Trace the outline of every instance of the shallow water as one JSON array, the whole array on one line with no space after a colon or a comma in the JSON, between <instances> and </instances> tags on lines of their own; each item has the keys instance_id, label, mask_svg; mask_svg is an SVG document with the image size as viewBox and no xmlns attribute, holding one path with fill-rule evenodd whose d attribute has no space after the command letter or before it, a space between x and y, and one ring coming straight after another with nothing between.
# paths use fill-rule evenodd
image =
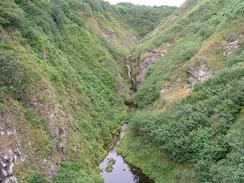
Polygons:
<instances>
[{"instance_id":1,"label":"shallow water","mask_svg":"<svg viewBox=\"0 0 244 183\"><path fill-rule=\"evenodd\" d=\"M100 175L104 178L104 182L107 183L152 183L153 181L148 178L138 170L139 169L134 168L127 163L125 161L122 156L118 154L117 149L122 138L123 138L126 128L127 130L127 126L126 124L121 127L120 135L117 137L116 142L117 142L114 148L108 152L108 154L104 160L104 161L100 163L99 168L100 166ZM113 164L112 166L113 168L111 172L106 172L106 168L111 160L112 158L113 162L115 160L114 166Z\"/></svg>"}]
</instances>

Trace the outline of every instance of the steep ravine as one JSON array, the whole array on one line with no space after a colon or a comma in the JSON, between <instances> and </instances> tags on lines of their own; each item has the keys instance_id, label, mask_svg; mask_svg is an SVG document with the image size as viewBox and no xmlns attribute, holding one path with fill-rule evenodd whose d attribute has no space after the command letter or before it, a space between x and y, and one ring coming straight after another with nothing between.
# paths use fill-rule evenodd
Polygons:
<instances>
[{"instance_id":1,"label":"steep ravine","mask_svg":"<svg viewBox=\"0 0 244 183\"><path fill-rule=\"evenodd\" d=\"M99 164L103 160L101 167L106 182L109 176L122 179L120 175L127 177L129 181L137 181L146 175L158 183L234 182L239 183L243 182L243 150L244 78L244 31L243 15L244 4L242 0L229 1L217 0L188 0L178 9L170 7L149 7L127 4L112 5L102 0L1 0L0 5L0 183L102 183L104 179L100 176ZM123 137L114 136L116 129L126 122L130 126ZM116 142L110 149L105 145ZM138 167L144 175L134 171Z\"/></svg>"},{"instance_id":2,"label":"steep ravine","mask_svg":"<svg viewBox=\"0 0 244 183\"><path fill-rule=\"evenodd\" d=\"M153 183L154 181L142 173L142 171L134 165L127 162L119 150L120 146L121 146L121 142L125 136L129 126L127 123L124 123L115 134L113 140L109 143L108 147L108 151L105 158L99 165L100 170L100 174L103 178L105 183ZM135 59L132 55L133 55L133 51L132 51L129 62L124 64L123 65L127 74L128 79L131 85L131 90L130 95L135 95L136 91L140 84L142 84L143 80L138 81L138 78L144 78L147 71L150 67L155 61L164 56L162 51L157 52L155 51L151 53L148 57L140 61L139 67L133 67L133 63ZM137 110L137 106L135 102L133 96L130 101L124 101L128 108L128 112L130 113ZM127 58L123 60L129 60Z\"/></svg>"}]
</instances>

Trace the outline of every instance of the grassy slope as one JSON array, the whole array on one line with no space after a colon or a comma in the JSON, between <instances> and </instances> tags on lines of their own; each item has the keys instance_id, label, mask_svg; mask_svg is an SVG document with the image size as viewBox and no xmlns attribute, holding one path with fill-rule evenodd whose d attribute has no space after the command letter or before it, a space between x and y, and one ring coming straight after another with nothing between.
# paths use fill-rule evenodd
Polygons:
<instances>
[{"instance_id":1,"label":"grassy slope","mask_svg":"<svg viewBox=\"0 0 244 183\"><path fill-rule=\"evenodd\" d=\"M243 26L242 17L243 13L242 8L243 3L236 1L231 2L227 1L217 1L213 2L209 1L201 1L191 8L180 10L163 21L161 27L162 27L160 32L160 27L155 30L152 34L152 39L145 38L145 40L138 48L137 53L138 57L142 57L145 53L158 47L167 45L168 53L167 55L151 68L147 75L147 78L145 82L141 87L136 95L136 99L139 106L144 106L151 103L156 99L160 97L160 90L165 82L171 80L174 76L180 78L178 73L183 73L182 78L185 72L179 72L181 68L185 69L187 64L188 67L197 63L209 62L213 70L219 70L219 67L225 67L223 60L225 59L223 54L225 41L241 39L242 32L241 31Z\"/></svg>"},{"instance_id":2,"label":"grassy slope","mask_svg":"<svg viewBox=\"0 0 244 183\"><path fill-rule=\"evenodd\" d=\"M137 50L138 60L145 54L159 47L168 48L168 54L151 67L144 82L136 94L136 103L143 109L131 114L130 119L132 128L124 141L121 149L128 161L134 163L157 182L243 182L243 164L241 160L243 149L242 143L243 135L241 136L243 112L243 79L244 75L243 54L243 13L243 1L206 1L187 1L180 10L163 21L160 26L147 36ZM209 80L194 86L183 95L181 93L183 89L188 87L186 70L203 64L209 65L213 73ZM232 42L239 39L240 47L236 49L226 58L223 54L226 42ZM169 82L172 83L166 92L160 94L160 90ZM135 147L129 143L134 141L138 143ZM184 174L178 173L181 168ZM185 168L182 164L188 164Z\"/></svg>"},{"instance_id":3,"label":"grassy slope","mask_svg":"<svg viewBox=\"0 0 244 183\"><path fill-rule=\"evenodd\" d=\"M10 149L18 146L22 154L26 158L24 162L19 161L14 168L14 173L20 182L78 182L91 183L103 181L98 175L99 171L97 166L105 153L104 146L112 139L112 134L127 117L127 108L123 103L132 101L132 96L124 64L125 59L137 44L137 40L135 30L131 28L123 20L114 18L118 10L105 1L95 0L69 0L65 1L55 0L48 1L30 0L21 1L5 0L0 2L0 99L1 127L10 131L16 131L16 135L1 135L0 148L2 152L8 154ZM164 9L162 15L168 14L172 10ZM53 176L52 180L47 180L46 176ZM145 11L152 12L148 6ZM152 8L153 13L156 8Z\"/></svg>"},{"instance_id":4,"label":"grassy slope","mask_svg":"<svg viewBox=\"0 0 244 183\"><path fill-rule=\"evenodd\" d=\"M153 7L145 6L135 5L128 3L120 3L114 6L116 14L117 19L124 23L124 25L134 30L138 37L142 38L147 34L153 30L159 24L161 20L165 18L176 10L176 7L170 7L166 6L158 7Z\"/></svg>"},{"instance_id":5,"label":"grassy slope","mask_svg":"<svg viewBox=\"0 0 244 183\"><path fill-rule=\"evenodd\" d=\"M192 164L186 163L178 163L168 159L166 155L159 149L146 137L142 135L137 134L131 129L129 129L124 138L120 148L120 152L124 155L126 160L135 166L141 168L142 172L153 180L157 183L168 183L177 182L192 183L196 182L195 174L192 169Z\"/></svg>"},{"instance_id":6,"label":"grassy slope","mask_svg":"<svg viewBox=\"0 0 244 183\"><path fill-rule=\"evenodd\" d=\"M116 60L120 61L135 46L136 40L133 35L127 31L112 17L109 4L105 6L99 1L89 1L85 2L72 0L68 1L15 1L1 1L0 26L0 54L1 74L0 93L1 97L0 106L1 115L3 120L3 127L12 130L16 130L16 136L1 136L1 151L7 151L18 144L23 155L27 157L25 161L17 164L14 170L19 181L40 182L41 178L38 172L47 176L50 167L61 166L53 179L54 182L101 182L96 168L104 153L103 145L109 141L112 133L121 123L126 115L126 108L122 100L130 97L127 82L122 76L124 72ZM48 181L43 178L43 182ZM58 145L61 149L57 150Z\"/></svg>"}]
</instances>

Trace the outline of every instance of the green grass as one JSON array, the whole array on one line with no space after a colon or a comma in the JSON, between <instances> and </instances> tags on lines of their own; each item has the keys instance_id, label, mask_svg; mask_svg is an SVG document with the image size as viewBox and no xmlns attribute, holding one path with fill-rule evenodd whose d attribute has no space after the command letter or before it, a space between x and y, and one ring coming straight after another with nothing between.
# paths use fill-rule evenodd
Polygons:
<instances>
[{"instance_id":1,"label":"green grass","mask_svg":"<svg viewBox=\"0 0 244 183\"><path fill-rule=\"evenodd\" d=\"M118 4L114 6L116 14L115 14L118 19L131 29L135 31L139 38L143 38L143 37L154 29L161 21L172 13L178 8L174 7L170 7L166 6L158 7L153 7L145 6L135 5L128 3L118 3Z\"/></svg>"},{"instance_id":2,"label":"green grass","mask_svg":"<svg viewBox=\"0 0 244 183\"><path fill-rule=\"evenodd\" d=\"M137 167L141 168L143 173L155 181L155 183L161 183L182 182L180 183L187 182L196 182L194 173L192 170L192 164L180 164L173 161L168 160L168 159L160 149L152 143L146 137L136 134L136 132L131 129L129 129L125 136L119 149L119 150L123 155L127 161Z\"/></svg>"},{"instance_id":3,"label":"green grass","mask_svg":"<svg viewBox=\"0 0 244 183\"><path fill-rule=\"evenodd\" d=\"M131 115L130 122L137 133L142 134L156 144L160 150L166 153L168 158L181 163L187 162L196 164L195 170L199 175L201 181L218 182L217 179L222 181L226 180L219 174L211 175L211 168L220 162L225 161L226 156L232 156L233 146L237 146L242 149L239 144L238 136L236 140L232 139L238 144L232 145L227 139L227 135L239 116L244 104L243 93L243 85L244 71L242 65L236 65L231 69L222 71L203 83L196 85L191 93L184 99L178 102L173 103L170 108L164 111L139 112ZM233 181L236 179L241 179L241 174L236 177L229 177L226 179ZM235 167L239 166L237 161Z\"/></svg>"},{"instance_id":4,"label":"green grass","mask_svg":"<svg viewBox=\"0 0 244 183\"><path fill-rule=\"evenodd\" d=\"M129 118L131 129L127 133L120 149L130 163L141 168L144 173L158 182L243 182L242 166L243 140L243 55L243 2L239 0L219 0L187 1L183 7L166 18L176 8L136 6L128 4L110 5L106 2L98 0L89 0L47 1L29 0L23 1L5 0L0 3L0 109L3 125L16 131L16 136L1 143L5 151L19 144L23 156L30 157L15 166L15 174L20 182L40 183L85 182L91 183L102 182L97 166L105 154L105 145L111 141L113 132L129 117L124 101L133 101L129 81L124 65L138 41L136 37L145 37L135 51L138 61L146 53L152 51L156 48L167 45L168 53L150 68L143 83L135 95L135 100L139 107L138 112L131 112ZM203 63L210 64L213 72L209 80L195 85L192 92L185 98L175 101L169 101L163 110L152 104L164 102L165 98L159 93L165 82L172 81L173 90L186 85L186 69ZM225 43L239 39L240 47L234 50L231 55L224 57L223 53ZM58 166L52 178L47 178L49 167ZM64 142L64 149L61 153L56 147ZM157 29L150 33L162 19L164 19Z\"/></svg>"},{"instance_id":5,"label":"green grass","mask_svg":"<svg viewBox=\"0 0 244 183\"><path fill-rule=\"evenodd\" d=\"M136 40L126 43L122 42L127 36L135 36L123 27L117 19L112 19L113 11L112 6L104 6L103 1L54 1L50 2L44 1L9 1L1 2L0 25L0 75L1 111L4 115L5 125L14 128L20 140L14 139L7 141L4 147L11 147L17 143L21 146L21 153L30 158L17 166L15 172L19 181L28 182L46 182L49 166L60 165L52 181L57 182L101 182L99 171L96 167L105 154L104 145L110 141L113 133L126 117L127 110L122 97L128 98L129 86L122 66L118 64L136 44ZM112 32L116 32L116 37L112 40L108 39L104 32L105 28ZM58 152L57 145L61 142L65 143L64 152ZM7 108L16 112L9 114ZM97 22L98 26L94 27L93 21ZM123 91L118 90L123 87ZM120 88L117 87L120 82Z\"/></svg>"},{"instance_id":6,"label":"green grass","mask_svg":"<svg viewBox=\"0 0 244 183\"><path fill-rule=\"evenodd\" d=\"M214 2L206 0L196 4L194 7L184 11L179 10L179 17L173 20L171 16L166 19L166 23L160 30L160 26L156 34L152 37L149 35L144 39L137 49L137 56L139 60L147 52L149 52L162 45L170 44L169 51L165 57L161 59L155 64L153 66L147 74L145 81L139 89L135 97L136 101L140 107L144 107L149 104L153 103L160 95L160 90L164 82L171 79L174 75L178 68L184 67L184 64L189 63L200 50L205 43L213 36L225 32L229 34L229 35L234 34L232 28L234 27L238 28L241 24L243 11L244 2L236 1L229 2L225 1L218 1ZM217 50L214 56L224 60L223 55L223 49L217 49L217 45L216 48L211 48ZM232 8L237 7L234 11ZM218 60L220 63L222 60Z\"/></svg>"},{"instance_id":7,"label":"green grass","mask_svg":"<svg viewBox=\"0 0 244 183\"><path fill-rule=\"evenodd\" d=\"M187 1L184 6L175 12L175 16L168 16L153 33L146 36L137 49L137 56L138 61L147 53L159 47L167 47L168 51L166 55L155 63L147 72L145 80L134 96L139 109L129 115L129 121L131 129L124 141L124 145L121 148L128 161L140 167L147 175L152 177L157 182L182 182L186 180L196 182L243 182L241 155L243 151L241 131L244 101L243 100L243 79L244 75L243 64L243 26L242 17L244 4L239 1ZM210 66L212 73L209 79L195 85L186 96L174 97L175 93L179 92L181 88L188 87L186 69L205 64ZM224 57L225 44L238 40L240 46L232 51L230 55ZM157 163L164 160L177 164L174 168L162 170L164 162L157 167ZM190 169L179 175L174 173L175 168L179 168L185 164L191 164ZM168 82L172 83L166 93L160 93L161 88ZM156 160L155 157L164 157Z\"/></svg>"}]
</instances>

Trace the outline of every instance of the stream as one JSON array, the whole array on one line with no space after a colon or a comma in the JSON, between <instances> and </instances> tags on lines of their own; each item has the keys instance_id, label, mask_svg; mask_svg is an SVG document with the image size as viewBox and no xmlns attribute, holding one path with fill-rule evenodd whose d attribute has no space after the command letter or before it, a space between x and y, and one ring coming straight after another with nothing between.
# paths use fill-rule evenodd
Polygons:
<instances>
[{"instance_id":1,"label":"stream","mask_svg":"<svg viewBox=\"0 0 244 183\"><path fill-rule=\"evenodd\" d=\"M115 141L116 142L114 147L109 151L105 159L101 162L99 166L100 168L100 175L104 178L104 182L107 183L153 183L153 181L140 172L141 171L134 167L128 164L120 154L118 154L117 150L120 143L123 137L128 126L129 125L125 124L121 127L118 137L117 135Z\"/></svg>"}]
</instances>

